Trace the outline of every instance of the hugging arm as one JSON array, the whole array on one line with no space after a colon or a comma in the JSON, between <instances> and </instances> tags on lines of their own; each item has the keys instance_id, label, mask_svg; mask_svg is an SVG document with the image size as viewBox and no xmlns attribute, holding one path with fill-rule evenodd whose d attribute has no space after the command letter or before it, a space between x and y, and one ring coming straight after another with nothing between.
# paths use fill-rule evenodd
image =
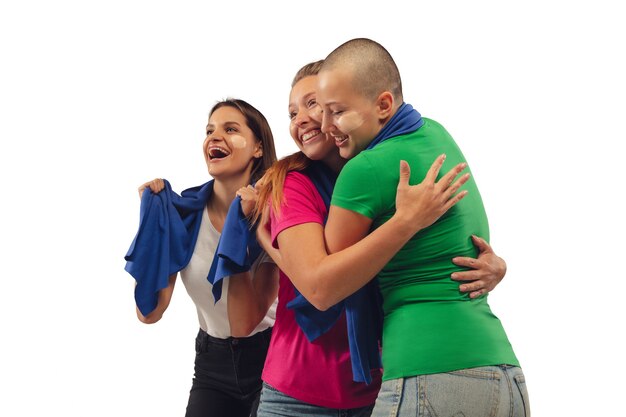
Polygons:
<instances>
[{"instance_id":1,"label":"hugging arm","mask_svg":"<svg viewBox=\"0 0 626 417\"><path fill-rule=\"evenodd\" d=\"M332 206L326 228L332 238L327 248L322 224L316 223L304 223L282 230L277 237L279 251L271 247L271 240L265 227L258 227L259 241L302 294L318 309L325 310L353 293L370 281L417 231L431 224L464 196L465 192L454 194L469 177L467 173L452 184L454 180L464 168L464 164L457 165L438 182L434 182L445 158L441 157L434 162L423 183L409 187L410 168L405 162L401 164L400 181L398 186L397 211L389 221L367 236L372 220L357 213Z\"/></svg>"}]
</instances>

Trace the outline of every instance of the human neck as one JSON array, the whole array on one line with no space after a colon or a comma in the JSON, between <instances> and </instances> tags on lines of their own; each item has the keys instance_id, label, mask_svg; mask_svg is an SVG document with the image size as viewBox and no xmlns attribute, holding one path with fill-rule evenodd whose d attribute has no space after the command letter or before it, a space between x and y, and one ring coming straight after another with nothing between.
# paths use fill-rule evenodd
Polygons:
<instances>
[{"instance_id":1,"label":"human neck","mask_svg":"<svg viewBox=\"0 0 626 417\"><path fill-rule=\"evenodd\" d=\"M219 179L215 179L213 187L213 192L209 201L211 206L221 212L226 213L235 197L236 193L239 189L248 185L250 180L249 176L243 176L225 180Z\"/></svg>"},{"instance_id":2,"label":"human neck","mask_svg":"<svg viewBox=\"0 0 626 417\"><path fill-rule=\"evenodd\" d=\"M245 175L243 176L226 180L216 179L214 180L213 191L207 203L207 208L210 220L217 231L221 232L223 227L226 216L231 205L236 196L236 192L241 188L249 184L249 175Z\"/></svg>"}]
</instances>

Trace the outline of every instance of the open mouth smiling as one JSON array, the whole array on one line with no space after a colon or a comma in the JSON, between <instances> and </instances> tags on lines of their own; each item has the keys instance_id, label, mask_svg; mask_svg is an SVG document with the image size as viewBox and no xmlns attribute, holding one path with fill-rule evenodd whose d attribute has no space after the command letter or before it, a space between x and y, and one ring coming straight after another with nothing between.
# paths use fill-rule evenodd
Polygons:
<instances>
[{"instance_id":1,"label":"open mouth smiling","mask_svg":"<svg viewBox=\"0 0 626 417\"><path fill-rule=\"evenodd\" d=\"M217 146L211 146L208 150L208 157L211 161L224 159L230 155L230 151L224 148Z\"/></svg>"},{"instance_id":2,"label":"open mouth smiling","mask_svg":"<svg viewBox=\"0 0 626 417\"><path fill-rule=\"evenodd\" d=\"M335 143L337 146L341 146L348 140L348 136L346 135L344 136L336 136L334 137Z\"/></svg>"},{"instance_id":3,"label":"open mouth smiling","mask_svg":"<svg viewBox=\"0 0 626 417\"><path fill-rule=\"evenodd\" d=\"M303 144L304 144L310 141L314 138L321 134L321 131L318 129L314 129L305 133L301 136L301 140Z\"/></svg>"}]
</instances>

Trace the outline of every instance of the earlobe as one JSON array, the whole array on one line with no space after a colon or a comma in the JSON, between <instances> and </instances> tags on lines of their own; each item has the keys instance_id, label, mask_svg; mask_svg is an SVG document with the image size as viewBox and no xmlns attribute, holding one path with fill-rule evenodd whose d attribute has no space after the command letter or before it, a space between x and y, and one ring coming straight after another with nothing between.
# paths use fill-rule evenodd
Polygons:
<instances>
[{"instance_id":1,"label":"earlobe","mask_svg":"<svg viewBox=\"0 0 626 417\"><path fill-rule=\"evenodd\" d=\"M263 156L263 152L262 145L259 145L253 156L256 158L261 158Z\"/></svg>"}]
</instances>

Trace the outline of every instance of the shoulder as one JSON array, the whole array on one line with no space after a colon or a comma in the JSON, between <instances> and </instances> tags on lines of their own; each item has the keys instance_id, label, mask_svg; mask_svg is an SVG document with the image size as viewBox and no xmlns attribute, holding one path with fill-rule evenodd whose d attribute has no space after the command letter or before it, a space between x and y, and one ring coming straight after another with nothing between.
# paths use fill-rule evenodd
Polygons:
<instances>
[{"instance_id":1,"label":"shoulder","mask_svg":"<svg viewBox=\"0 0 626 417\"><path fill-rule=\"evenodd\" d=\"M317 191L312 181L308 176L301 172L297 171L292 171L287 173L283 187L283 191L285 198L289 199L289 196L296 195L309 195L309 196L317 194Z\"/></svg>"}]
</instances>

